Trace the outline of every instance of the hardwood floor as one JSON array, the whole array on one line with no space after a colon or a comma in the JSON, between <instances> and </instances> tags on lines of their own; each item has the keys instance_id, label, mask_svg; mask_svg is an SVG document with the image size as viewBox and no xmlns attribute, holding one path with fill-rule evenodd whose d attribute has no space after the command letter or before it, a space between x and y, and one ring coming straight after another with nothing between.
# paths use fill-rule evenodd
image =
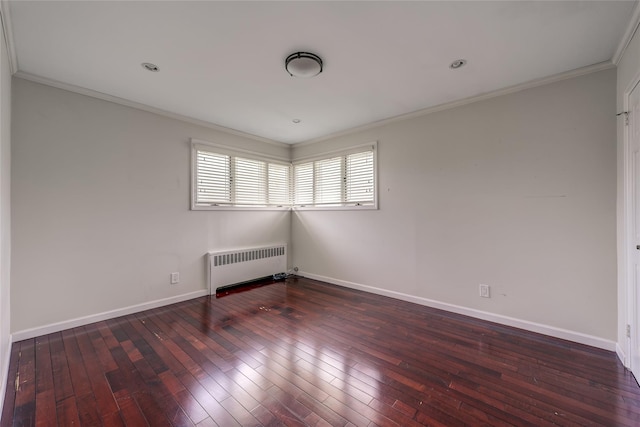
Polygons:
<instances>
[{"instance_id":1,"label":"hardwood floor","mask_svg":"<svg viewBox=\"0 0 640 427\"><path fill-rule=\"evenodd\" d=\"M287 283L276 283L219 298L202 298L15 343L12 349L8 386L0 426L222 426L453 426L640 425L640 389L613 353L433 309L305 279L288 279Z\"/></svg>"}]
</instances>

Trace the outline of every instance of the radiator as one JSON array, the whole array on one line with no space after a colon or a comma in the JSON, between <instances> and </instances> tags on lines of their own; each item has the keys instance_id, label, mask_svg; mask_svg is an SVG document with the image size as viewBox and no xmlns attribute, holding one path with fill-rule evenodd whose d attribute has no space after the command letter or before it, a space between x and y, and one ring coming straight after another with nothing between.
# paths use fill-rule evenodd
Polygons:
<instances>
[{"instance_id":1,"label":"radiator","mask_svg":"<svg viewBox=\"0 0 640 427\"><path fill-rule=\"evenodd\" d=\"M210 294L215 294L217 289L229 286L243 283L280 273L286 272L287 261L286 244L279 244L270 246L237 250L216 252L210 252L208 255L208 264L209 286Z\"/></svg>"}]
</instances>

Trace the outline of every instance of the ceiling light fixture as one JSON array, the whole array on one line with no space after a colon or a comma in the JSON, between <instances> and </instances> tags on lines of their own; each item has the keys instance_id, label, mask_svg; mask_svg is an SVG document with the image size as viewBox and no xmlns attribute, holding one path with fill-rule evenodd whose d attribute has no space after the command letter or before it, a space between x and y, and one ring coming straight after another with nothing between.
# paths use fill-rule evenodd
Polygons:
<instances>
[{"instance_id":1,"label":"ceiling light fixture","mask_svg":"<svg viewBox=\"0 0 640 427\"><path fill-rule=\"evenodd\" d=\"M157 72L159 71L159 67L157 65L150 63L145 62L141 64L143 68L149 71L153 72Z\"/></svg>"},{"instance_id":2,"label":"ceiling light fixture","mask_svg":"<svg viewBox=\"0 0 640 427\"><path fill-rule=\"evenodd\" d=\"M464 59L459 59L454 61L450 64L450 68L453 69L458 69L466 65L467 61Z\"/></svg>"},{"instance_id":3,"label":"ceiling light fixture","mask_svg":"<svg viewBox=\"0 0 640 427\"><path fill-rule=\"evenodd\" d=\"M316 76L323 71L323 61L319 56L308 52L297 52L288 56L285 61L285 70L293 77L307 78Z\"/></svg>"}]
</instances>

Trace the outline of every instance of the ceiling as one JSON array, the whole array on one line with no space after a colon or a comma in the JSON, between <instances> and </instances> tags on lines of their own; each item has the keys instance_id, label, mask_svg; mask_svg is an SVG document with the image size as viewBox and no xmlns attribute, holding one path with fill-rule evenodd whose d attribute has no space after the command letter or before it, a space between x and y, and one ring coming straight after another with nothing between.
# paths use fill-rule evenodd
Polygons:
<instances>
[{"instance_id":1,"label":"ceiling","mask_svg":"<svg viewBox=\"0 0 640 427\"><path fill-rule=\"evenodd\" d=\"M363 125L602 62L611 61L629 25L636 1L427 1L347 2L195 1L48 1L9 1L8 11L19 75L31 75L95 91L275 141L293 143L316 139ZM309 51L323 57L324 73L309 79L290 77L284 69L284 59L295 51ZM467 66L456 70L448 68L452 61L466 58ZM155 74L140 66L144 62L155 63L161 70Z\"/></svg>"}]
</instances>

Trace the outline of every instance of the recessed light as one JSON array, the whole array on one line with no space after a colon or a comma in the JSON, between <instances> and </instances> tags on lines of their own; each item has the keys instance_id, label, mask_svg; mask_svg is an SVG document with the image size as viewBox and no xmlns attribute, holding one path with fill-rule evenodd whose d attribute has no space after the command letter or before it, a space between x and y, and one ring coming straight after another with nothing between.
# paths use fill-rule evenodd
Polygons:
<instances>
[{"instance_id":1,"label":"recessed light","mask_svg":"<svg viewBox=\"0 0 640 427\"><path fill-rule=\"evenodd\" d=\"M458 69L466 65L467 61L464 59L459 59L454 61L450 64L450 68L453 69Z\"/></svg>"},{"instance_id":2,"label":"recessed light","mask_svg":"<svg viewBox=\"0 0 640 427\"><path fill-rule=\"evenodd\" d=\"M143 68L149 71L153 72L157 72L159 71L159 67L157 65L150 63L145 62L141 64Z\"/></svg>"},{"instance_id":3,"label":"recessed light","mask_svg":"<svg viewBox=\"0 0 640 427\"><path fill-rule=\"evenodd\" d=\"M299 119L294 119L291 121L295 124L297 124L301 122L301 120Z\"/></svg>"}]
</instances>

